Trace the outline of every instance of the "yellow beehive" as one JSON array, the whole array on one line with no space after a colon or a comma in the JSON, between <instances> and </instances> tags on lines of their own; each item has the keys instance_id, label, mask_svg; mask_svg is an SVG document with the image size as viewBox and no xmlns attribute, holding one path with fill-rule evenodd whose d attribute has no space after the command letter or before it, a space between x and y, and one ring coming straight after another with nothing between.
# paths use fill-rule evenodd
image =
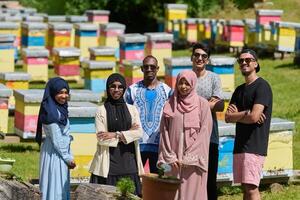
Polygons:
<instances>
[{"instance_id":1,"label":"yellow beehive","mask_svg":"<svg viewBox=\"0 0 300 200\"><path fill-rule=\"evenodd\" d=\"M2 84L0 84L0 120L0 133L7 133L8 131L8 115L9 117L8 108L8 99L12 94L12 90L8 88Z\"/></svg>"},{"instance_id":2,"label":"yellow beehive","mask_svg":"<svg viewBox=\"0 0 300 200\"><path fill-rule=\"evenodd\" d=\"M271 26L268 24L264 24L266 25L261 25L262 35L261 34L262 40L262 46L267 47L265 48L270 48L271 42Z\"/></svg>"},{"instance_id":3,"label":"yellow beehive","mask_svg":"<svg viewBox=\"0 0 300 200\"><path fill-rule=\"evenodd\" d=\"M296 28L299 27L300 27L300 24L299 23L287 22L276 22L275 25L275 31L277 35L277 36L275 39L275 48L277 51L288 52L293 52L295 51L296 39Z\"/></svg>"},{"instance_id":4,"label":"yellow beehive","mask_svg":"<svg viewBox=\"0 0 300 200\"><path fill-rule=\"evenodd\" d=\"M117 60L115 56L116 52L116 48L104 46L100 46L98 47L90 47L89 50L90 54L90 58L91 60L100 61L109 61L116 62L116 60Z\"/></svg>"},{"instance_id":5,"label":"yellow beehive","mask_svg":"<svg viewBox=\"0 0 300 200\"><path fill-rule=\"evenodd\" d=\"M14 70L14 56L15 50L13 49L0 49L0 72L13 72Z\"/></svg>"},{"instance_id":6,"label":"yellow beehive","mask_svg":"<svg viewBox=\"0 0 300 200\"><path fill-rule=\"evenodd\" d=\"M75 169L71 170L71 177L89 177L92 175L89 172L89 170L91 163L93 159L93 154L92 156L80 155L74 155L74 157L76 164L77 165ZM96 141L95 137L97 136L93 135L94 136L94 140ZM82 148L82 146L79 147Z\"/></svg>"},{"instance_id":7,"label":"yellow beehive","mask_svg":"<svg viewBox=\"0 0 300 200\"><path fill-rule=\"evenodd\" d=\"M255 42L256 28L255 19L245 19L243 20L245 24L245 29L244 44L248 47L253 47L255 46Z\"/></svg>"},{"instance_id":8,"label":"yellow beehive","mask_svg":"<svg viewBox=\"0 0 300 200\"><path fill-rule=\"evenodd\" d=\"M124 24L116 23L109 23L105 24L100 24L100 30L99 45L102 46L107 46L117 48L119 48L119 45L118 36L124 34L126 26Z\"/></svg>"},{"instance_id":9,"label":"yellow beehive","mask_svg":"<svg viewBox=\"0 0 300 200\"><path fill-rule=\"evenodd\" d=\"M187 15L187 5L185 4L165 4L165 31L167 32L171 32L172 30L172 25L171 20L180 19L186 19Z\"/></svg>"},{"instance_id":10,"label":"yellow beehive","mask_svg":"<svg viewBox=\"0 0 300 200\"><path fill-rule=\"evenodd\" d=\"M39 102L37 103L38 102L32 103L26 103L23 101L19 99L16 99L15 102L15 110L25 115L38 115L40 107L40 103Z\"/></svg>"},{"instance_id":11,"label":"yellow beehive","mask_svg":"<svg viewBox=\"0 0 300 200\"><path fill-rule=\"evenodd\" d=\"M219 74L219 76L221 80L222 90L225 91L233 92L235 88L234 85L234 74Z\"/></svg>"},{"instance_id":12,"label":"yellow beehive","mask_svg":"<svg viewBox=\"0 0 300 200\"><path fill-rule=\"evenodd\" d=\"M180 38L185 39L186 37L186 32L185 23L186 19L182 19L180 20L179 21L179 36Z\"/></svg>"},{"instance_id":13,"label":"yellow beehive","mask_svg":"<svg viewBox=\"0 0 300 200\"><path fill-rule=\"evenodd\" d=\"M209 22L209 19L199 18L197 20L197 40L200 41L200 42L205 40L206 39L205 30L205 21Z\"/></svg>"},{"instance_id":14,"label":"yellow beehive","mask_svg":"<svg viewBox=\"0 0 300 200\"><path fill-rule=\"evenodd\" d=\"M71 36L72 24L66 23L51 23L49 24L48 39L48 48L53 49L51 48L60 47L70 47L71 45Z\"/></svg>"},{"instance_id":15,"label":"yellow beehive","mask_svg":"<svg viewBox=\"0 0 300 200\"><path fill-rule=\"evenodd\" d=\"M75 43L75 26L74 24L77 23L83 23L88 22L88 20L87 16L82 16L70 15L72 16L67 16L67 22L71 23L73 24L72 28L71 35L71 47L74 47Z\"/></svg>"}]
</instances>

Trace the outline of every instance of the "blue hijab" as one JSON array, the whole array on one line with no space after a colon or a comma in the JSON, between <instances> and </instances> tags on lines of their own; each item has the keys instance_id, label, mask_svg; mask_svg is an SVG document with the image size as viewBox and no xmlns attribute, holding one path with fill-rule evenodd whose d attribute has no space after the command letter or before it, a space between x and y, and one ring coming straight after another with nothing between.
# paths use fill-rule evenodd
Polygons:
<instances>
[{"instance_id":1,"label":"blue hijab","mask_svg":"<svg viewBox=\"0 0 300 200\"><path fill-rule=\"evenodd\" d=\"M56 123L63 126L67 125L68 117L68 106L67 102L64 104L60 104L56 102L55 97L62 89L66 89L69 94L69 86L67 82L63 79L59 77L56 77L49 80L46 86L40 108L37 127L36 136L35 140L40 144L41 144L42 140L42 124L47 124Z\"/></svg>"}]
</instances>

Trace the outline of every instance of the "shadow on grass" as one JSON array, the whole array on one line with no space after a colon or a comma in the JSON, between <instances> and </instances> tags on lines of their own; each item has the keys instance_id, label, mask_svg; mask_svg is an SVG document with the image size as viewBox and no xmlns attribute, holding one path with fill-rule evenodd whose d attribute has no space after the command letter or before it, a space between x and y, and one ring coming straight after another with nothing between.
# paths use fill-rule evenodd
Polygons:
<instances>
[{"instance_id":1,"label":"shadow on grass","mask_svg":"<svg viewBox=\"0 0 300 200\"><path fill-rule=\"evenodd\" d=\"M286 63L288 64L284 64L276 66L275 65L275 69L286 68L300 70L300 66L298 66L293 63Z\"/></svg>"},{"instance_id":2,"label":"shadow on grass","mask_svg":"<svg viewBox=\"0 0 300 200\"><path fill-rule=\"evenodd\" d=\"M2 150L12 152L26 152L30 151L35 152L39 151L39 148L37 146L29 145L19 145L13 144L15 145L9 144L4 144L0 146L0 150Z\"/></svg>"}]
</instances>

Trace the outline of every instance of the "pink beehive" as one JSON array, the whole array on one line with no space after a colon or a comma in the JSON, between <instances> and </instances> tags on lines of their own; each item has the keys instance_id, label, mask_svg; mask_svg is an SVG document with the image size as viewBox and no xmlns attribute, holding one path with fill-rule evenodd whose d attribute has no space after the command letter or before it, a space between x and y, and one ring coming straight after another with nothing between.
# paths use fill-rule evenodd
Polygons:
<instances>
[{"instance_id":1,"label":"pink beehive","mask_svg":"<svg viewBox=\"0 0 300 200\"><path fill-rule=\"evenodd\" d=\"M283 13L283 10L272 10L258 9L260 10L256 10L256 23L259 24L269 24L269 22L274 21L281 21L281 17Z\"/></svg>"},{"instance_id":2,"label":"pink beehive","mask_svg":"<svg viewBox=\"0 0 300 200\"><path fill-rule=\"evenodd\" d=\"M244 43L244 22L241 20L229 20L228 22L227 20L228 33L229 37L228 38L229 46L234 47L243 47Z\"/></svg>"},{"instance_id":3,"label":"pink beehive","mask_svg":"<svg viewBox=\"0 0 300 200\"><path fill-rule=\"evenodd\" d=\"M89 21L96 24L105 24L109 22L109 17L110 11L108 10L88 10L84 13L87 15L88 19L88 21Z\"/></svg>"}]
</instances>

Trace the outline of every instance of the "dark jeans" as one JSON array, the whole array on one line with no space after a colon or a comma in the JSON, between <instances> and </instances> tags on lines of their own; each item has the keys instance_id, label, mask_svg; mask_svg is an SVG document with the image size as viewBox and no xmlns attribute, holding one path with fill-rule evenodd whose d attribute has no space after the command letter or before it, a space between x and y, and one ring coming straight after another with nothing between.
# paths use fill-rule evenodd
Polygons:
<instances>
[{"instance_id":1,"label":"dark jeans","mask_svg":"<svg viewBox=\"0 0 300 200\"><path fill-rule=\"evenodd\" d=\"M156 152L141 152L141 154L142 160L144 167L148 158L149 160L149 164L150 172L153 173L158 173L158 170L156 166L158 159L158 153Z\"/></svg>"},{"instance_id":2,"label":"dark jeans","mask_svg":"<svg viewBox=\"0 0 300 200\"><path fill-rule=\"evenodd\" d=\"M217 178L218 162L219 151L218 148L219 145L214 143L210 143L209 152L209 156L208 173L207 186L208 200L217 200L217 186L216 182Z\"/></svg>"}]
</instances>

